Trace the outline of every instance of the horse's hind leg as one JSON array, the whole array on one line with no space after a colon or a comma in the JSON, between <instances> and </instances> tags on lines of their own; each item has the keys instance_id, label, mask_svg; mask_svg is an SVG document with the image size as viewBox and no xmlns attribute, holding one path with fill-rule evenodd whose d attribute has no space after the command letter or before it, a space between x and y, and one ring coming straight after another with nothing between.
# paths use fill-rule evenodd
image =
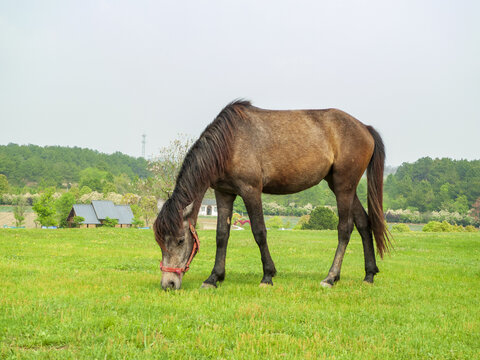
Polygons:
<instances>
[{"instance_id":1,"label":"horse's hind leg","mask_svg":"<svg viewBox=\"0 0 480 360\"><path fill-rule=\"evenodd\" d=\"M379 271L376 262L374 249L372 232L371 228L369 224L368 216L363 207L357 195L355 195L353 205L353 211L354 222L361 236L364 250L365 268L366 275L364 281L369 283L373 283L374 277Z\"/></svg>"},{"instance_id":2,"label":"horse's hind leg","mask_svg":"<svg viewBox=\"0 0 480 360\"><path fill-rule=\"evenodd\" d=\"M230 231L233 206L236 195L229 194L215 191L218 215L217 220L216 243L217 244L215 262L212 272L208 279L203 282L202 287L206 288L211 287L216 287L218 281L223 281L225 277L225 265L226 253Z\"/></svg>"},{"instance_id":3,"label":"horse's hind leg","mask_svg":"<svg viewBox=\"0 0 480 360\"><path fill-rule=\"evenodd\" d=\"M354 190L346 191L341 191L335 187L335 193L337 200L337 204L339 217L338 232L338 245L332 265L326 278L321 283L322 286L331 287L340 279L340 273L344 255L353 229L353 216L352 211L353 199L355 192Z\"/></svg>"},{"instance_id":4,"label":"horse's hind leg","mask_svg":"<svg viewBox=\"0 0 480 360\"><path fill-rule=\"evenodd\" d=\"M276 273L276 269L268 248L267 241L267 233L264 220L261 197L261 192L250 187L249 191L244 191L241 195L244 201L251 223L252 232L256 242L260 250L263 267L263 277L261 281L261 284L273 285L272 277L274 277Z\"/></svg>"}]
</instances>

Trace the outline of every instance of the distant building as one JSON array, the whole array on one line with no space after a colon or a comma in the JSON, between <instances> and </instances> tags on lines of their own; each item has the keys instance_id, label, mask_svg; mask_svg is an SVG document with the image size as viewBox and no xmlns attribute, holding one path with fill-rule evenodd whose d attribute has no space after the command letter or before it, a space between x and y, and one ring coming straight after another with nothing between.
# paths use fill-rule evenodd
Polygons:
<instances>
[{"instance_id":1,"label":"distant building","mask_svg":"<svg viewBox=\"0 0 480 360\"><path fill-rule=\"evenodd\" d=\"M218 215L216 201L212 199L203 199L202 203L200 208L199 215L204 216L216 216Z\"/></svg>"},{"instance_id":2,"label":"distant building","mask_svg":"<svg viewBox=\"0 0 480 360\"><path fill-rule=\"evenodd\" d=\"M134 216L130 207L130 205L116 205L111 201L97 200L93 200L91 204L74 204L67 219L67 223L72 227L74 217L77 216L83 217L85 220L81 223L80 227L85 228L101 226L107 217L109 218L118 220L116 227L131 227L133 218Z\"/></svg>"}]
</instances>

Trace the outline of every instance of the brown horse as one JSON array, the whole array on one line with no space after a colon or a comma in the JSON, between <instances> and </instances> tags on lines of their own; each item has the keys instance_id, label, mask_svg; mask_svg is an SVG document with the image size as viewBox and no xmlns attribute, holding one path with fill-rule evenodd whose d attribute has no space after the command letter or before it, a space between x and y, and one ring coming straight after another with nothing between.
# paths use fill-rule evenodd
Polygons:
<instances>
[{"instance_id":1,"label":"brown horse","mask_svg":"<svg viewBox=\"0 0 480 360\"><path fill-rule=\"evenodd\" d=\"M281 111L266 110L255 107L246 101L235 101L226 106L209 126L204 131L188 152L179 173L173 194L164 204L154 224L155 237L162 250L162 287L178 289L181 285L182 278L198 248L198 238L194 229L202 199L207 189L211 187L215 190L218 212L216 239L217 245L215 263L210 276L203 283L202 287L216 287L218 282L224 280L226 251L230 230L233 204L237 194L243 199L250 219L253 235L259 247L263 266L263 277L260 283L273 285L272 277L277 273L267 245L267 233L263 216L261 196L262 192L272 194L290 194L310 188L325 179L336 197L339 217L338 232L338 245L332 265L327 276L320 284L330 287L339 280L343 257L355 224L362 237L366 275L364 281L373 283L374 275L379 272L376 263L372 232L375 238L378 253L382 258L389 245L388 233L385 227L382 202L383 190L384 146L380 136L373 128L364 124L342 111L336 109ZM366 169L368 182L368 216L355 193L357 186Z\"/></svg>"}]
</instances>

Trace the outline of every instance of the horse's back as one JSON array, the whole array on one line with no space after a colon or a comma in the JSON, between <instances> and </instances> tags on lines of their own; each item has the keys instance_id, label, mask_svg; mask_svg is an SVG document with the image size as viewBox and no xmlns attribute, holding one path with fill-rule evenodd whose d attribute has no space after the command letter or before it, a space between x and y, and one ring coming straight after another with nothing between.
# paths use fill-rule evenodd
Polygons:
<instances>
[{"instance_id":1,"label":"horse's back","mask_svg":"<svg viewBox=\"0 0 480 360\"><path fill-rule=\"evenodd\" d=\"M266 110L252 107L245 110L245 119L237 130L233 153L231 171L238 173L233 176L254 179L262 184L251 184L255 186L261 186L264 192L281 194L297 192L318 184L331 170L333 166L354 166L359 162L363 165L365 157L369 160L373 151L373 140L366 127L362 123L346 113L336 109L314 110L290 110L280 111Z\"/></svg>"}]
</instances>

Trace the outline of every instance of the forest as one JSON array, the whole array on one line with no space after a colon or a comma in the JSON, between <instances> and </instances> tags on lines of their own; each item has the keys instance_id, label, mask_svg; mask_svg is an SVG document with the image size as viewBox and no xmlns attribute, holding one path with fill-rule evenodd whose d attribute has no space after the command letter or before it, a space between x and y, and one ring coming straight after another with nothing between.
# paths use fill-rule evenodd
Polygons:
<instances>
[{"instance_id":1,"label":"forest","mask_svg":"<svg viewBox=\"0 0 480 360\"><path fill-rule=\"evenodd\" d=\"M388 176L385 182L385 207L393 209L413 209L421 212L445 210L463 213L468 211L480 197L480 160L469 161L465 160L453 160L448 158L436 159L426 157L418 160L414 163L405 163L399 167L396 173Z\"/></svg>"},{"instance_id":2,"label":"forest","mask_svg":"<svg viewBox=\"0 0 480 360\"><path fill-rule=\"evenodd\" d=\"M10 185L16 187L30 186L35 187L39 186L43 187L50 186L60 187L80 182L81 171L87 168L94 168L107 172L113 176L125 175L132 180L138 177L144 178L149 176L146 159L140 158L134 158L119 152L109 155L93 150L76 147L48 146L42 147L35 145L19 145L11 143L7 145L0 145L0 173L6 176Z\"/></svg>"}]
</instances>

